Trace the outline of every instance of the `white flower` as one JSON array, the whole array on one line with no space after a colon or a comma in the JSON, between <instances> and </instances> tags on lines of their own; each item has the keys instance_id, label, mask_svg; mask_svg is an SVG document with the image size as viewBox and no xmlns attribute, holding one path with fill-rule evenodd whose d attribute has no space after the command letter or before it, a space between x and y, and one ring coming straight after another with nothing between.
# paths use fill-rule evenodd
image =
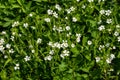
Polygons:
<instances>
[{"instance_id":1,"label":"white flower","mask_svg":"<svg viewBox=\"0 0 120 80\"><path fill-rule=\"evenodd\" d=\"M4 55L5 60L7 58L9 57L6 55Z\"/></svg>"},{"instance_id":2,"label":"white flower","mask_svg":"<svg viewBox=\"0 0 120 80\"><path fill-rule=\"evenodd\" d=\"M0 45L0 51L3 52L4 52L5 47L2 45Z\"/></svg>"},{"instance_id":3,"label":"white flower","mask_svg":"<svg viewBox=\"0 0 120 80\"><path fill-rule=\"evenodd\" d=\"M95 0L88 0L88 2L93 2Z\"/></svg>"},{"instance_id":4,"label":"white flower","mask_svg":"<svg viewBox=\"0 0 120 80\"><path fill-rule=\"evenodd\" d=\"M48 15L52 15L53 14L53 10L48 9L47 11Z\"/></svg>"},{"instance_id":5,"label":"white flower","mask_svg":"<svg viewBox=\"0 0 120 80\"><path fill-rule=\"evenodd\" d=\"M63 39L63 43L61 45L62 48L67 48L68 46L67 39L65 42Z\"/></svg>"},{"instance_id":6,"label":"white flower","mask_svg":"<svg viewBox=\"0 0 120 80\"><path fill-rule=\"evenodd\" d=\"M106 26L102 25L98 28L99 30L100 31L101 31L105 29L105 27Z\"/></svg>"},{"instance_id":7,"label":"white flower","mask_svg":"<svg viewBox=\"0 0 120 80\"><path fill-rule=\"evenodd\" d=\"M75 46L75 44L72 43L71 46L73 49Z\"/></svg>"},{"instance_id":8,"label":"white flower","mask_svg":"<svg viewBox=\"0 0 120 80\"><path fill-rule=\"evenodd\" d=\"M2 33L0 34L5 35L6 33L6 31L2 31Z\"/></svg>"},{"instance_id":9,"label":"white flower","mask_svg":"<svg viewBox=\"0 0 120 80\"><path fill-rule=\"evenodd\" d=\"M15 27L19 25L19 21L15 21L12 25L12 27Z\"/></svg>"},{"instance_id":10,"label":"white flower","mask_svg":"<svg viewBox=\"0 0 120 80\"><path fill-rule=\"evenodd\" d=\"M100 61L100 57L97 57L95 58L97 63L98 62Z\"/></svg>"},{"instance_id":11,"label":"white flower","mask_svg":"<svg viewBox=\"0 0 120 80\"><path fill-rule=\"evenodd\" d=\"M46 60L51 61L52 60L52 56L50 55L48 56L47 56L43 59Z\"/></svg>"},{"instance_id":12,"label":"white flower","mask_svg":"<svg viewBox=\"0 0 120 80\"><path fill-rule=\"evenodd\" d=\"M49 46L53 46L53 42L49 42L48 44Z\"/></svg>"},{"instance_id":13,"label":"white flower","mask_svg":"<svg viewBox=\"0 0 120 80\"><path fill-rule=\"evenodd\" d=\"M37 44L40 44L42 41L42 39L40 38L37 39Z\"/></svg>"},{"instance_id":14,"label":"white flower","mask_svg":"<svg viewBox=\"0 0 120 80\"><path fill-rule=\"evenodd\" d=\"M74 16L72 19L73 22L77 22L77 20Z\"/></svg>"},{"instance_id":15,"label":"white flower","mask_svg":"<svg viewBox=\"0 0 120 80\"><path fill-rule=\"evenodd\" d=\"M66 21L68 18L69 17L65 17Z\"/></svg>"},{"instance_id":16,"label":"white flower","mask_svg":"<svg viewBox=\"0 0 120 80\"><path fill-rule=\"evenodd\" d=\"M10 44L6 44L6 48L10 49L11 45Z\"/></svg>"},{"instance_id":17,"label":"white flower","mask_svg":"<svg viewBox=\"0 0 120 80\"><path fill-rule=\"evenodd\" d=\"M120 36L117 37L118 41L119 43L120 41Z\"/></svg>"},{"instance_id":18,"label":"white flower","mask_svg":"<svg viewBox=\"0 0 120 80\"><path fill-rule=\"evenodd\" d=\"M34 14L30 13L29 16L32 17L33 15Z\"/></svg>"},{"instance_id":19,"label":"white flower","mask_svg":"<svg viewBox=\"0 0 120 80\"><path fill-rule=\"evenodd\" d=\"M52 47L55 47L60 49L61 48L61 44L57 42L55 43L54 44Z\"/></svg>"},{"instance_id":20,"label":"white flower","mask_svg":"<svg viewBox=\"0 0 120 80\"><path fill-rule=\"evenodd\" d=\"M33 50L31 50L32 53L36 53L35 52L34 48Z\"/></svg>"},{"instance_id":21,"label":"white flower","mask_svg":"<svg viewBox=\"0 0 120 80\"><path fill-rule=\"evenodd\" d=\"M106 61L108 64L111 63L112 60L109 58L107 59L106 60Z\"/></svg>"},{"instance_id":22,"label":"white flower","mask_svg":"<svg viewBox=\"0 0 120 80\"><path fill-rule=\"evenodd\" d=\"M76 0L78 2L81 0Z\"/></svg>"},{"instance_id":23,"label":"white flower","mask_svg":"<svg viewBox=\"0 0 120 80\"><path fill-rule=\"evenodd\" d=\"M30 57L29 56L25 56L24 60L27 61L31 60L30 59Z\"/></svg>"},{"instance_id":24,"label":"white flower","mask_svg":"<svg viewBox=\"0 0 120 80\"><path fill-rule=\"evenodd\" d=\"M82 7L84 9L87 7L83 4Z\"/></svg>"},{"instance_id":25,"label":"white flower","mask_svg":"<svg viewBox=\"0 0 120 80\"><path fill-rule=\"evenodd\" d=\"M54 50L50 50L49 54L52 55L54 54Z\"/></svg>"},{"instance_id":26,"label":"white flower","mask_svg":"<svg viewBox=\"0 0 120 80\"><path fill-rule=\"evenodd\" d=\"M108 63L112 63L111 62L115 57L115 55L114 54L110 54L110 57L106 59L107 64Z\"/></svg>"},{"instance_id":27,"label":"white flower","mask_svg":"<svg viewBox=\"0 0 120 80\"><path fill-rule=\"evenodd\" d=\"M69 13L70 15L71 11L70 9L66 9L68 15Z\"/></svg>"},{"instance_id":28,"label":"white flower","mask_svg":"<svg viewBox=\"0 0 120 80\"><path fill-rule=\"evenodd\" d=\"M70 30L70 26L66 26L66 30L69 31Z\"/></svg>"},{"instance_id":29,"label":"white flower","mask_svg":"<svg viewBox=\"0 0 120 80\"><path fill-rule=\"evenodd\" d=\"M119 33L116 31L115 30L114 36L119 36Z\"/></svg>"},{"instance_id":30,"label":"white flower","mask_svg":"<svg viewBox=\"0 0 120 80\"><path fill-rule=\"evenodd\" d=\"M45 18L44 21L46 22L50 22L50 18Z\"/></svg>"},{"instance_id":31,"label":"white flower","mask_svg":"<svg viewBox=\"0 0 120 80\"><path fill-rule=\"evenodd\" d=\"M105 10L100 10L100 14L103 14L101 15L105 14Z\"/></svg>"},{"instance_id":32,"label":"white flower","mask_svg":"<svg viewBox=\"0 0 120 80\"><path fill-rule=\"evenodd\" d=\"M68 38L71 34L71 33L70 31L67 35Z\"/></svg>"},{"instance_id":33,"label":"white flower","mask_svg":"<svg viewBox=\"0 0 120 80\"><path fill-rule=\"evenodd\" d=\"M106 22L107 23L109 24L112 23L112 19L107 19Z\"/></svg>"},{"instance_id":34,"label":"white flower","mask_svg":"<svg viewBox=\"0 0 120 80\"><path fill-rule=\"evenodd\" d=\"M65 56L69 56L69 51L68 50L64 50L62 54L60 54L60 57L64 58Z\"/></svg>"},{"instance_id":35,"label":"white flower","mask_svg":"<svg viewBox=\"0 0 120 80\"><path fill-rule=\"evenodd\" d=\"M81 34L77 33L76 32L76 37L81 37Z\"/></svg>"},{"instance_id":36,"label":"white flower","mask_svg":"<svg viewBox=\"0 0 120 80\"><path fill-rule=\"evenodd\" d=\"M104 46L109 47L110 45L110 43L108 43Z\"/></svg>"},{"instance_id":37,"label":"white flower","mask_svg":"<svg viewBox=\"0 0 120 80\"><path fill-rule=\"evenodd\" d=\"M23 25L26 29L28 27L28 23L24 23Z\"/></svg>"},{"instance_id":38,"label":"white flower","mask_svg":"<svg viewBox=\"0 0 120 80\"><path fill-rule=\"evenodd\" d=\"M113 45L113 49L116 49L115 45L114 47Z\"/></svg>"},{"instance_id":39,"label":"white flower","mask_svg":"<svg viewBox=\"0 0 120 80\"><path fill-rule=\"evenodd\" d=\"M99 50L103 49L105 46L104 45L100 45L99 48Z\"/></svg>"},{"instance_id":40,"label":"white flower","mask_svg":"<svg viewBox=\"0 0 120 80\"><path fill-rule=\"evenodd\" d=\"M76 42L80 42L81 41L79 36L78 38L77 36L76 41Z\"/></svg>"},{"instance_id":41,"label":"white flower","mask_svg":"<svg viewBox=\"0 0 120 80\"><path fill-rule=\"evenodd\" d=\"M110 58L112 61L115 57L115 55L113 54L112 55L111 53Z\"/></svg>"},{"instance_id":42,"label":"white flower","mask_svg":"<svg viewBox=\"0 0 120 80\"><path fill-rule=\"evenodd\" d=\"M109 16L111 14L111 10L106 10L105 13L106 11L105 15Z\"/></svg>"},{"instance_id":43,"label":"white flower","mask_svg":"<svg viewBox=\"0 0 120 80\"><path fill-rule=\"evenodd\" d=\"M53 12L53 16L56 18L58 18L58 14L55 12Z\"/></svg>"},{"instance_id":44,"label":"white flower","mask_svg":"<svg viewBox=\"0 0 120 80\"><path fill-rule=\"evenodd\" d=\"M9 53L14 53L14 51L15 50L11 49L10 48Z\"/></svg>"},{"instance_id":45,"label":"white flower","mask_svg":"<svg viewBox=\"0 0 120 80\"><path fill-rule=\"evenodd\" d=\"M0 45L4 44L5 41L2 37L0 40Z\"/></svg>"},{"instance_id":46,"label":"white flower","mask_svg":"<svg viewBox=\"0 0 120 80\"><path fill-rule=\"evenodd\" d=\"M70 6L70 10L73 11L76 9L72 6L71 8Z\"/></svg>"},{"instance_id":47,"label":"white flower","mask_svg":"<svg viewBox=\"0 0 120 80\"><path fill-rule=\"evenodd\" d=\"M119 23L117 26L116 24L116 28L120 28L120 27Z\"/></svg>"},{"instance_id":48,"label":"white flower","mask_svg":"<svg viewBox=\"0 0 120 80\"><path fill-rule=\"evenodd\" d=\"M60 5L56 4L55 7L57 9L60 11L61 9Z\"/></svg>"},{"instance_id":49,"label":"white flower","mask_svg":"<svg viewBox=\"0 0 120 80\"><path fill-rule=\"evenodd\" d=\"M87 44L88 42L88 45L90 45L92 44L92 41L88 40Z\"/></svg>"},{"instance_id":50,"label":"white flower","mask_svg":"<svg viewBox=\"0 0 120 80\"><path fill-rule=\"evenodd\" d=\"M19 68L19 64L15 64L17 65L13 68L16 70L17 70L21 69Z\"/></svg>"}]
</instances>

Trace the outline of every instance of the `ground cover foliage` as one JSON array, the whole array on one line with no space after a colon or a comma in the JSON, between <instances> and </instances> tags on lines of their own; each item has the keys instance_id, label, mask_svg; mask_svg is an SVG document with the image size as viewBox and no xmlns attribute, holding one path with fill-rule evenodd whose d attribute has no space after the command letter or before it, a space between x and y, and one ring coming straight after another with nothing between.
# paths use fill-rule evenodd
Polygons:
<instances>
[{"instance_id":1,"label":"ground cover foliage","mask_svg":"<svg viewBox=\"0 0 120 80\"><path fill-rule=\"evenodd\" d=\"M3 80L120 80L120 34L120 4L119 0L61 0L0 0L0 79Z\"/></svg>"}]
</instances>

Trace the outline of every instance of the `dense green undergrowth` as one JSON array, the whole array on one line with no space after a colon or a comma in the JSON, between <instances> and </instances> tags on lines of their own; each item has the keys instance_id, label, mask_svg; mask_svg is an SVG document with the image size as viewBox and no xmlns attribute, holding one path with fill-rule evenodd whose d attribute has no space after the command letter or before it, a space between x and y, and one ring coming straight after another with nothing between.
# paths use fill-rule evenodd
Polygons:
<instances>
[{"instance_id":1,"label":"dense green undergrowth","mask_svg":"<svg viewBox=\"0 0 120 80\"><path fill-rule=\"evenodd\" d=\"M0 0L0 80L120 80L120 34L120 7L119 0L62 0Z\"/></svg>"}]
</instances>

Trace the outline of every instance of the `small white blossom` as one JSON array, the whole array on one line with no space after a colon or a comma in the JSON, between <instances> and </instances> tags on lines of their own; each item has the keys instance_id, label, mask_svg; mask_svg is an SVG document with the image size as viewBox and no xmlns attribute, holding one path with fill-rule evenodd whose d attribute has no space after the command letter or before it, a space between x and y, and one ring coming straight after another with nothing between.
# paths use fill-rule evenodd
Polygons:
<instances>
[{"instance_id":1,"label":"small white blossom","mask_svg":"<svg viewBox=\"0 0 120 80\"><path fill-rule=\"evenodd\" d=\"M92 44L92 41L88 40L87 44L88 42L88 45L90 45Z\"/></svg>"},{"instance_id":2,"label":"small white blossom","mask_svg":"<svg viewBox=\"0 0 120 80\"><path fill-rule=\"evenodd\" d=\"M119 33L116 31L115 30L114 36L119 36Z\"/></svg>"},{"instance_id":3,"label":"small white blossom","mask_svg":"<svg viewBox=\"0 0 120 80\"><path fill-rule=\"evenodd\" d=\"M112 61L115 57L115 55L114 54L110 54L110 58Z\"/></svg>"},{"instance_id":4,"label":"small white blossom","mask_svg":"<svg viewBox=\"0 0 120 80\"><path fill-rule=\"evenodd\" d=\"M10 48L9 53L14 53L14 51L15 50L11 49Z\"/></svg>"},{"instance_id":5,"label":"small white blossom","mask_svg":"<svg viewBox=\"0 0 120 80\"><path fill-rule=\"evenodd\" d=\"M7 59L9 57L6 55L4 55L4 58Z\"/></svg>"},{"instance_id":6,"label":"small white blossom","mask_svg":"<svg viewBox=\"0 0 120 80\"><path fill-rule=\"evenodd\" d=\"M106 26L102 25L97 29L100 31L104 30L106 28L104 27Z\"/></svg>"},{"instance_id":7,"label":"small white blossom","mask_svg":"<svg viewBox=\"0 0 120 80\"><path fill-rule=\"evenodd\" d=\"M70 26L66 26L66 30L69 31L70 30Z\"/></svg>"},{"instance_id":8,"label":"small white blossom","mask_svg":"<svg viewBox=\"0 0 120 80\"><path fill-rule=\"evenodd\" d=\"M112 60L109 58L107 59L106 60L106 61L108 64L111 63Z\"/></svg>"},{"instance_id":9,"label":"small white blossom","mask_svg":"<svg viewBox=\"0 0 120 80\"><path fill-rule=\"evenodd\" d=\"M34 14L30 13L29 16L32 17L33 15Z\"/></svg>"},{"instance_id":10,"label":"small white blossom","mask_svg":"<svg viewBox=\"0 0 120 80\"><path fill-rule=\"evenodd\" d=\"M72 43L71 46L73 49L75 46L75 44Z\"/></svg>"},{"instance_id":11,"label":"small white blossom","mask_svg":"<svg viewBox=\"0 0 120 80\"><path fill-rule=\"evenodd\" d=\"M54 50L50 50L49 54L52 55L54 54Z\"/></svg>"},{"instance_id":12,"label":"small white blossom","mask_svg":"<svg viewBox=\"0 0 120 80\"><path fill-rule=\"evenodd\" d=\"M64 50L62 54L60 54L60 57L63 58L66 56L69 56L69 51L68 50Z\"/></svg>"},{"instance_id":13,"label":"small white blossom","mask_svg":"<svg viewBox=\"0 0 120 80\"><path fill-rule=\"evenodd\" d=\"M81 0L76 0L78 2Z\"/></svg>"},{"instance_id":14,"label":"small white blossom","mask_svg":"<svg viewBox=\"0 0 120 80\"><path fill-rule=\"evenodd\" d=\"M6 48L10 49L11 47L11 45L10 44L6 44Z\"/></svg>"},{"instance_id":15,"label":"small white blossom","mask_svg":"<svg viewBox=\"0 0 120 80\"><path fill-rule=\"evenodd\" d=\"M105 10L100 10L100 14L102 15L105 14Z\"/></svg>"},{"instance_id":16,"label":"small white blossom","mask_svg":"<svg viewBox=\"0 0 120 80\"><path fill-rule=\"evenodd\" d=\"M105 13L105 15L109 16L111 14L111 10L106 10Z\"/></svg>"},{"instance_id":17,"label":"small white blossom","mask_svg":"<svg viewBox=\"0 0 120 80\"><path fill-rule=\"evenodd\" d=\"M112 23L112 19L107 19L106 22L107 23L109 24Z\"/></svg>"},{"instance_id":18,"label":"small white blossom","mask_svg":"<svg viewBox=\"0 0 120 80\"><path fill-rule=\"evenodd\" d=\"M58 3L57 5L56 3L55 8L58 9L59 12L61 9L60 5Z\"/></svg>"},{"instance_id":19,"label":"small white blossom","mask_svg":"<svg viewBox=\"0 0 120 80\"><path fill-rule=\"evenodd\" d=\"M33 50L31 50L32 53L36 53L35 52L34 48Z\"/></svg>"},{"instance_id":20,"label":"small white blossom","mask_svg":"<svg viewBox=\"0 0 120 80\"><path fill-rule=\"evenodd\" d=\"M95 0L88 0L88 2L93 2Z\"/></svg>"},{"instance_id":21,"label":"small white blossom","mask_svg":"<svg viewBox=\"0 0 120 80\"><path fill-rule=\"evenodd\" d=\"M77 33L76 32L76 37L81 37L81 34Z\"/></svg>"},{"instance_id":22,"label":"small white blossom","mask_svg":"<svg viewBox=\"0 0 120 80\"><path fill-rule=\"evenodd\" d=\"M46 22L50 22L50 18L45 18L44 21Z\"/></svg>"},{"instance_id":23,"label":"small white blossom","mask_svg":"<svg viewBox=\"0 0 120 80\"><path fill-rule=\"evenodd\" d=\"M95 59L97 63L98 62L100 61L100 57L96 57Z\"/></svg>"},{"instance_id":24,"label":"small white blossom","mask_svg":"<svg viewBox=\"0 0 120 80\"><path fill-rule=\"evenodd\" d=\"M46 60L51 61L52 60L52 56L50 55L48 56L47 56L43 59Z\"/></svg>"},{"instance_id":25,"label":"small white blossom","mask_svg":"<svg viewBox=\"0 0 120 80\"><path fill-rule=\"evenodd\" d=\"M76 42L80 42L81 41L79 36L78 38L77 36L76 41Z\"/></svg>"},{"instance_id":26,"label":"small white blossom","mask_svg":"<svg viewBox=\"0 0 120 80\"><path fill-rule=\"evenodd\" d=\"M120 36L117 37L118 41L119 43L120 41Z\"/></svg>"},{"instance_id":27,"label":"small white blossom","mask_svg":"<svg viewBox=\"0 0 120 80\"><path fill-rule=\"evenodd\" d=\"M58 14L55 12L53 12L53 16L56 18L58 18Z\"/></svg>"},{"instance_id":28,"label":"small white blossom","mask_svg":"<svg viewBox=\"0 0 120 80\"><path fill-rule=\"evenodd\" d=\"M77 22L77 20L74 16L72 19L73 22Z\"/></svg>"},{"instance_id":29,"label":"small white blossom","mask_svg":"<svg viewBox=\"0 0 120 80\"><path fill-rule=\"evenodd\" d=\"M2 45L0 45L0 51L3 52L4 52L5 47Z\"/></svg>"},{"instance_id":30,"label":"small white blossom","mask_svg":"<svg viewBox=\"0 0 120 80\"><path fill-rule=\"evenodd\" d=\"M99 50L103 49L105 46L104 45L100 45L99 48Z\"/></svg>"},{"instance_id":31,"label":"small white blossom","mask_svg":"<svg viewBox=\"0 0 120 80\"><path fill-rule=\"evenodd\" d=\"M70 10L73 11L76 9L72 6L71 8L70 6Z\"/></svg>"},{"instance_id":32,"label":"small white blossom","mask_svg":"<svg viewBox=\"0 0 120 80\"><path fill-rule=\"evenodd\" d=\"M120 25L116 25L116 28L120 28Z\"/></svg>"},{"instance_id":33,"label":"small white blossom","mask_svg":"<svg viewBox=\"0 0 120 80\"><path fill-rule=\"evenodd\" d=\"M52 15L53 14L53 10L48 9L47 11L48 15Z\"/></svg>"},{"instance_id":34,"label":"small white blossom","mask_svg":"<svg viewBox=\"0 0 120 80\"><path fill-rule=\"evenodd\" d=\"M82 7L84 9L87 7L83 4Z\"/></svg>"},{"instance_id":35,"label":"small white blossom","mask_svg":"<svg viewBox=\"0 0 120 80\"><path fill-rule=\"evenodd\" d=\"M71 33L70 31L67 35L68 38L71 34Z\"/></svg>"},{"instance_id":36,"label":"small white blossom","mask_svg":"<svg viewBox=\"0 0 120 80\"><path fill-rule=\"evenodd\" d=\"M69 17L65 17L66 21L68 18Z\"/></svg>"},{"instance_id":37,"label":"small white blossom","mask_svg":"<svg viewBox=\"0 0 120 80\"><path fill-rule=\"evenodd\" d=\"M2 35L6 35L6 31L2 31L1 35L2 33Z\"/></svg>"},{"instance_id":38,"label":"small white blossom","mask_svg":"<svg viewBox=\"0 0 120 80\"><path fill-rule=\"evenodd\" d=\"M14 70L19 70L20 69L19 64L16 64L15 68L14 66Z\"/></svg>"},{"instance_id":39,"label":"small white blossom","mask_svg":"<svg viewBox=\"0 0 120 80\"><path fill-rule=\"evenodd\" d=\"M37 44L40 44L42 41L42 39L40 38L37 39Z\"/></svg>"},{"instance_id":40,"label":"small white blossom","mask_svg":"<svg viewBox=\"0 0 120 80\"><path fill-rule=\"evenodd\" d=\"M24 23L23 25L26 29L28 27L28 23Z\"/></svg>"},{"instance_id":41,"label":"small white blossom","mask_svg":"<svg viewBox=\"0 0 120 80\"><path fill-rule=\"evenodd\" d=\"M116 47L114 45L112 49L116 49Z\"/></svg>"},{"instance_id":42,"label":"small white blossom","mask_svg":"<svg viewBox=\"0 0 120 80\"><path fill-rule=\"evenodd\" d=\"M25 56L24 60L27 61L31 60L30 59L30 57L29 56Z\"/></svg>"},{"instance_id":43,"label":"small white blossom","mask_svg":"<svg viewBox=\"0 0 120 80\"><path fill-rule=\"evenodd\" d=\"M11 38L10 38L13 42L14 40L14 36L11 36Z\"/></svg>"},{"instance_id":44,"label":"small white blossom","mask_svg":"<svg viewBox=\"0 0 120 80\"><path fill-rule=\"evenodd\" d=\"M12 25L12 27L15 27L19 25L19 21L15 21Z\"/></svg>"}]
</instances>

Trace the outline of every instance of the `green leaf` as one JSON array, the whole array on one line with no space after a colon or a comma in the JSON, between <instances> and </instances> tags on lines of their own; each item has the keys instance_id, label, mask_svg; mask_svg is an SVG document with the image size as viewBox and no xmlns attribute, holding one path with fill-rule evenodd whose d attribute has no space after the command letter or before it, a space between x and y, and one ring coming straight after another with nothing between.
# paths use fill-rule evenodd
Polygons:
<instances>
[{"instance_id":1,"label":"green leaf","mask_svg":"<svg viewBox=\"0 0 120 80\"><path fill-rule=\"evenodd\" d=\"M1 80L7 80L7 74L6 70L2 70L0 74Z\"/></svg>"},{"instance_id":2,"label":"green leaf","mask_svg":"<svg viewBox=\"0 0 120 80\"><path fill-rule=\"evenodd\" d=\"M4 22L3 27L7 27L11 25L12 21L9 21L5 23Z\"/></svg>"},{"instance_id":3,"label":"green leaf","mask_svg":"<svg viewBox=\"0 0 120 80\"><path fill-rule=\"evenodd\" d=\"M10 59L9 59L5 62L4 67L12 60Z\"/></svg>"}]
</instances>

